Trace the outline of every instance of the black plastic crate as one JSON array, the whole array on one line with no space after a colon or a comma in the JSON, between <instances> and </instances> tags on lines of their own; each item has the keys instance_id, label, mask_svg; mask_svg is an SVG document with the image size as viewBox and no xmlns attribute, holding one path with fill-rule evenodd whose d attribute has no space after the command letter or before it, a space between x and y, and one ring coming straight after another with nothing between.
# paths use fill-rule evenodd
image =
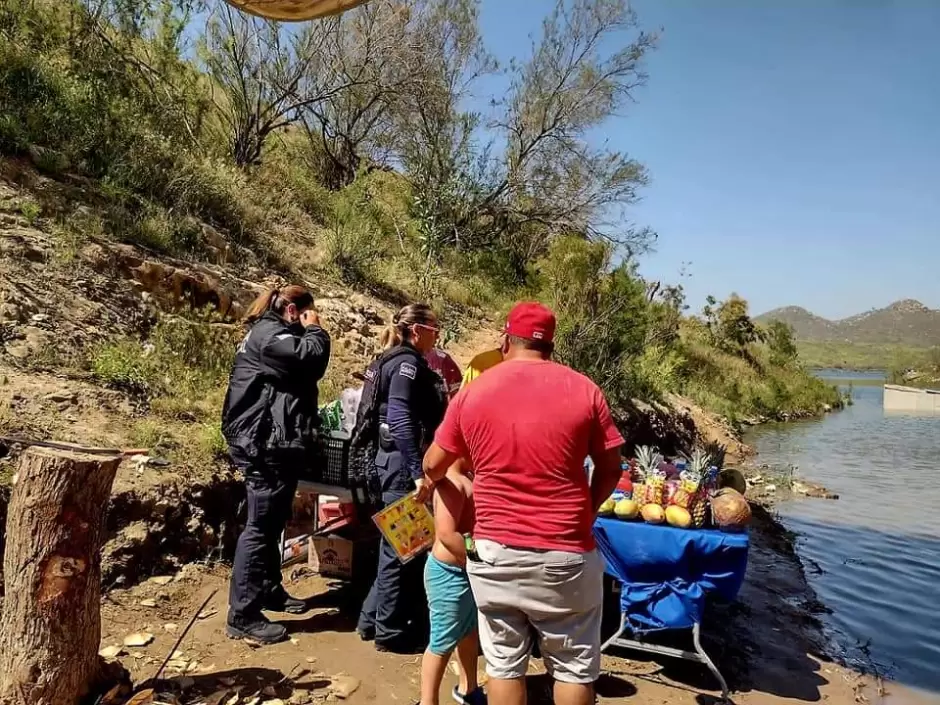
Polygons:
<instances>
[{"instance_id":1,"label":"black plastic crate","mask_svg":"<svg viewBox=\"0 0 940 705\"><path fill-rule=\"evenodd\" d=\"M333 431L323 435L324 460L322 468L320 481L325 484L346 487L350 487L350 435L345 433Z\"/></svg>"}]
</instances>

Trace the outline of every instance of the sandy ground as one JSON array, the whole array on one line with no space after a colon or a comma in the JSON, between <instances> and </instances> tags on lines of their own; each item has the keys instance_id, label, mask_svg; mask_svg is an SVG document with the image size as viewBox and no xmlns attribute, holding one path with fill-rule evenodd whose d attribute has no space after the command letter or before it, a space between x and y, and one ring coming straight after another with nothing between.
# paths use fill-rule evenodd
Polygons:
<instances>
[{"instance_id":1,"label":"sandy ground","mask_svg":"<svg viewBox=\"0 0 940 705\"><path fill-rule=\"evenodd\" d=\"M165 658L171 656L165 677L169 680L159 701L184 703L227 703L232 702L251 703L256 696L261 702L306 703L344 699L351 703L412 703L418 700L420 657L377 653L371 644L360 641L355 631L355 606L345 586L296 569L285 577L289 591L317 605L310 615L285 618L292 638L289 642L259 649L224 636L228 573L226 568L190 565L175 576L153 579L127 590L112 591L103 599L103 648L122 647L118 659L128 670L137 686L152 678ZM688 703L713 703L718 694L708 673L698 665L626 659L629 653L603 657L604 675L597 686L599 702ZM782 680L778 668L766 668L763 658L753 661L759 672L750 672L746 685L732 670L728 678L739 681L734 703L767 705L789 701L858 703L867 681L835 665L804 655L805 659ZM535 703L550 703L550 684L540 660L533 659L530 668L530 700ZM174 653L174 644L205 598L216 591ZM138 632L153 640L144 647L123 647L124 639ZM445 697L456 681L451 672L442 691Z\"/></svg>"}]
</instances>

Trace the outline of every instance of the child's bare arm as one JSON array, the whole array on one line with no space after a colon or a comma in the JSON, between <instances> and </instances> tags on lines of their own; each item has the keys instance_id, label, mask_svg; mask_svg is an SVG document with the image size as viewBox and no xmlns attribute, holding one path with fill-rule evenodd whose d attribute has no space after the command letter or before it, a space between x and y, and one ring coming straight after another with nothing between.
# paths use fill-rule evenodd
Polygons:
<instances>
[{"instance_id":1,"label":"child's bare arm","mask_svg":"<svg viewBox=\"0 0 940 705\"><path fill-rule=\"evenodd\" d=\"M461 488L445 477L435 485L434 500L433 499L435 529L436 537L451 554L464 566L466 560L466 549L464 539L458 529L466 498Z\"/></svg>"}]
</instances>

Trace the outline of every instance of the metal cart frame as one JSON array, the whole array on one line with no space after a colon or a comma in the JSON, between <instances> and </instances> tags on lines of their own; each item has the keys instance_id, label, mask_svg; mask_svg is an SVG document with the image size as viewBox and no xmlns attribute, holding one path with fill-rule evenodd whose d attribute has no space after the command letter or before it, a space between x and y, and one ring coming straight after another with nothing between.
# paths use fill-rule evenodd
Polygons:
<instances>
[{"instance_id":1,"label":"metal cart frame","mask_svg":"<svg viewBox=\"0 0 940 705\"><path fill-rule=\"evenodd\" d=\"M626 613L621 612L621 621L617 632L601 646L601 651L605 652L611 646L640 651L689 661L704 664L714 676L719 683L721 688L722 699L727 702L729 698L729 691L726 681L710 658L700 645L700 623L696 622L691 628L694 648L694 652L642 641L634 638L624 638L624 634L628 632L633 633L629 625Z\"/></svg>"}]
</instances>

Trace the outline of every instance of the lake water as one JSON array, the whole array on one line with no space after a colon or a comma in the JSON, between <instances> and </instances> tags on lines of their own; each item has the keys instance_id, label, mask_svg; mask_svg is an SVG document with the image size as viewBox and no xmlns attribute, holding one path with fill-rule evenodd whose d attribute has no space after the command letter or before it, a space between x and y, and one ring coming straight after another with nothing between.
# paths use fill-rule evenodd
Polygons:
<instances>
[{"instance_id":1,"label":"lake water","mask_svg":"<svg viewBox=\"0 0 940 705\"><path fill-rule=\"evenodd\" d=\"M824 372L820 375L846 385L851 376L854 405L818 421L770 425L754 429L746 439L759 451L759 463L799 466L799 475L821 483L841 497L836 501L803 499L782 504L778 507L786 525L799 534L798 547L810 580L821 601L834 612L827 618L836 638L850 658L869 659L886 676L912 687L940 693L940 416L885 415L882 406L882 386L877 374Z\"/></svg>"}]
</instances>

